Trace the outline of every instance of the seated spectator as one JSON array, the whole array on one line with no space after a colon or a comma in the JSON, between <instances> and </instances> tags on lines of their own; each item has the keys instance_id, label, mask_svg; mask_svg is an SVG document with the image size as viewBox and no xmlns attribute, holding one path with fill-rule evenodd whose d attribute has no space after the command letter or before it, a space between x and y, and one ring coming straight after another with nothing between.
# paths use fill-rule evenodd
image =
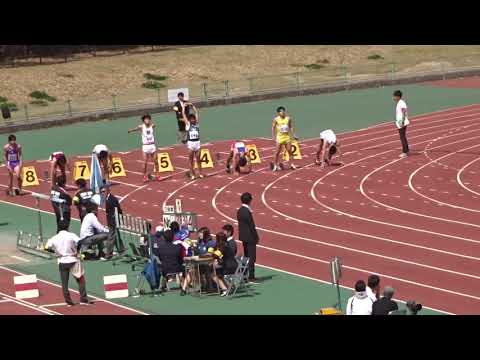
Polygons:
<instances>
[{"instance_id":1,"label":"seated spectator","mask_svg":"<svg viewBox=\"0 0 480 360\"><path fill-rule=\"evenodd\" d=\"M199 255L203 255L207 253L208 249L209 248L213 248L216 246L216 242L212 237L210 231L207 227L203 227L198 230L198 244L197 246Z\"/></svg>"},{"instance_id":2,"label":"seated spectator","mask_svg":"<svg viewBox=\"0 0 480 360\"><path fill-rule=\"evenodd\" d=\"M398 306L396 302L392 300L394 294L394 290L391 286L386 286L383 291L383 297L373 303L372 308L372 315L388 315L392 311L398 310Z\"/></svg>"},{"instance_id":3,"label":"seated spectator","mask_svg":"<svg viewBox=\"0 0 480 360\"><path fill-rule=\"evenodd\" d=\"M370 275L368 278L366 291L368 296L372 301L373 302L377 301L380 297L379 295L380 291L380 279L378 275Z\"/></svg>"},{"instance_id":4,"label":"seated spectator","mask_svg":"<svg viewBox=\"0 0 480 360\"><path fill-rule=\"evenodd\" d=\"M230 224L225 224L222 228L223 233L227 236L227 244L231 249L235 257L237 254L237 246L233 236L234 234L234 227Z\"/></svg>"},{"instance_id":5,"label":"seated spectator","mask_svg":"<svg viewBox=\"0 0 480 360\"><path fill-rule=\"evenodd\" d=\"M173 244L173 231L167 228L160 237L160 239L157 244L157 249L154 249L154 254L157 255L161 263L162 283L162 289L165 289L166 285L166 278L167 274L174 273L180 273L184 274L185 270L183 263L182 248L181 244Z\"/></svg>"},{"instance_id":6,"label":"seated spectator","mask_svg":"<svg viewBox=\"0 0 480 360\"><path fill-rule=\"evenodd\" d=\"M366 292L366 283L362 280L358 280L355 285L355 292L354 296L350 297L347 302L346 315L372 315L372 306L373 302L368 296Z\"/></svg>"},{"instance_id":7,"label":"seated spectator","mask_svg":"<svg viewBox=\"0 0 480 360\"><path fill-rule=\"evenodd\" d=\"M155 256L159 257L158 251L160 242L165 240L164 239L163 234L164 234L164 230L163 226L158 226L157 225L155 234L151 235L151 239L150 239L152 246L152 252Z\"/></svg>"},{"instance_id":8,"label":"seated spectator","mask_svg":"<svg viewBox=\"0 0 480 360\"><path fill-rule=\"evenodd\" d=\"M224 275L229 275L234 274L237 269L238 264L235 258L233 251L227 243L227 236L222 232L216 234L216 248L213 252L215 259L215 263L214 263L216 275L212 275L213 280L221 290L221 296L225 296L228 294L226 285L224 279Z\"/></svg>"},{"instance_id":9,"label":"seated spectator","mask_svg":"<svg viewBox=\"0 0 480 360\"><path fill-rule=\"evenodd\" d=\"M78 243L79 252L81 253L87 248L93 245L98 245L99 249L99 256L101 260L107 260L111 259L113 255L114 239L110 236L108 228L104 226L99 222L97 217L98 211L98 205L91 203L87 209L87 213L81 225L80 236L80 240ZM105 254L103 252L103 241L107 242Z\"/></svg>"}]
</instances>

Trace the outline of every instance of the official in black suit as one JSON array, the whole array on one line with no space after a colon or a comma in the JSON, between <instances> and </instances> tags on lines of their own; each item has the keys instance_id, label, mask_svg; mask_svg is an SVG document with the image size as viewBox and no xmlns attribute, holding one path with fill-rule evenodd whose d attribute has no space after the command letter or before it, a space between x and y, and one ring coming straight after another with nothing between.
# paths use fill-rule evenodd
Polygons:
<instances>
[{"instance_id":1,"label":"official in black suit","mask_svg":"<svg viewBox=\"0 0 480 360\"><path fill-rule=\"evenodd\" d=\"M190 113L190 106L185 104L184 95L183 91L177 94L178 100L174 105L174 111L175 111L178 124L177 141L179 143L186 143L187 139L186 125L183 119L183 109L185 106L185 114L188 116Z\"/></svg>"},{"instance_id":2,"label":"official in black suit","mask_svg":"<svg viewBox=\"0 0 480 360\"><path fill-rule=\"evenodd\" d=\"M247 192L241 195L242 206L237 210L237 218L239 230L239 240L243 243L244 255L250 259L249 266L249 281L255 281L256 246L259 242L259 238L250 207L252 200L252 195Z\"/></svg>"},{"instance_id":3,"label":"official in black suit","mask_svg":"<svg viewBox=\"0 0 480 360\"><path fill-rule=\"evenodd\" d=\"M107 222L109 229L109 235L115 242L119 254L125 253L125 248L115 221L115 208L119 209L118 210L118 214L122 214L122 210L120 204L118 200L111 192L109 185L104 185L101 190L102 193L105 197L105 207Z\"/></svg>"},{"instance_id":4,"label":"official in black suit","mask_svg":"<svg viewBox=\"0 0 480 360\"><path fill-rule=\"evenodd\" d=\"M396 302L392 300L394 294L394 290L391 286L386 286L383 291L383 297L373 303L372 308L372 315L388 315L392 311L398 310L398 306Z\"/></svg>"}]
</instances>

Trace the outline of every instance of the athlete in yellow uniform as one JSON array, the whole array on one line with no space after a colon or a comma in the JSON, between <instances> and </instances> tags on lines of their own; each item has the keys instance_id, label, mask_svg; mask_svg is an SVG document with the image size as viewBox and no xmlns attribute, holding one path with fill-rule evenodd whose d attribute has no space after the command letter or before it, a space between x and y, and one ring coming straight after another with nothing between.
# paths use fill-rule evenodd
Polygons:
<instances>
[{"instance_id":1,"label":"athlete in yellow uniform","mask_svg":"<svg viewBox=\"0 0 480 360\"><path fill-rule=\"evenodd\" d=\"M284 147L290 156L291 169L296 169L294 164L293 153L292 149L291 144L292 139L295 138L293 130L293 123L291 117L286 115L285 107L281 106L277 108L277 116L273 119L272 128L272 137L275 142L276 140L277 147L272 171L277 171L279 167L279 159L282 154Z\"/></svg>"}]
</instances>

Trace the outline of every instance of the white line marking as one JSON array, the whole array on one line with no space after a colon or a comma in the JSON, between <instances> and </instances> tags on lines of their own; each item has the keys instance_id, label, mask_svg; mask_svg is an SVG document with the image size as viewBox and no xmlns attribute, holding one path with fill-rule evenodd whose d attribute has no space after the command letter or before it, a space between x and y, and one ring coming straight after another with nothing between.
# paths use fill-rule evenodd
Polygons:
<instances>
[{"instance_id":1,"label":"white line marking","mask_svg":"<svg viewBox=\"0 0 480 360\"><path fill-rule=\"evenodd\" d=\"M31 261L22 257L13 255L9 255L9 257L25 262L29 262Z\"/></svg>"}]
</instances>

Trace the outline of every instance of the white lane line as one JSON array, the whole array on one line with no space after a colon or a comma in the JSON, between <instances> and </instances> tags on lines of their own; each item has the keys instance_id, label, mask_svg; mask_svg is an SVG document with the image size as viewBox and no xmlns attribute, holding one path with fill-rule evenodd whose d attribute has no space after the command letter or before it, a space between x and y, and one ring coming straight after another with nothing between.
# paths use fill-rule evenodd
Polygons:
<instances>
[{"instance_id":1,"label":"white lane line","mask_svg":"<svg viewBox=\"0 0 480 360\"><path fill-rule=\"evenodd\" d=\"M13 255L9 255L9 257L25 262L29 262L31 261L22 257Z\"/></svg>"},{"instance_id":2,"label":"white lane line","mask_svg":"<svg viewBox=\"0 0 480 360\"><path fill-rule=\"evenodd\" d=\"M434 163L446 158L458 154L456 153L479 147L480 144L475 144L475 145L468 147L462 149L449 154L444 155L436 159L431 161L412 172L409 178L408 183L411 190L417 194L436 203L440 204L457 209L461 209L467 211L473 212L480 213L480 210L473 209L451 204L434 199L427 196L419 192L414 188L413 183L413 179L417 173L430 164ZM454 143L459 143L461 142L480 138L480 135L475 137L464 140L457 141ZM430 189L430 191L434 191L436 189ZM443 146L448 146L448 144Z\"/></svg>"},{"instance_id":3,"label":"white lane line","mask_svg":"<svg viewBox=\"0 0 480 360\"><path fill-rule=\"evenodd\" d=\"M380 274L376 271L371 270L367 269L362 269L349 266L344 266L347 268L364 273L375 273L381 276L403 282L423 287L453 294L478 300L480 300L480 297L453 291L446 289L435 287L430 285L412 281L405 279L400 278L385 274ZM235 179L232 183L224 185L224 187L217 191L212 199L211 203L215 210L222 216L226 218L235 223L238 222L224 213L216 206L216 199L219 194L228 186L235 182ZM311 260L328 264L330 263L327 261L318 259L277 249L266 247L262 245L257 246L273 251L291 255L293 256ZM317 242L318 240L309 239L295 235L283 233L268 229L257 227L257 229L267 232L271 233L313 242ZM265 190L262 194L262 201L264 201L263 196L264 198ZM280 213L273 209L269 208L276 213ZM337 246L339 245L329 244L333 246ZM269 184L272 185L273 183Z\"/></svg>"},{"instance_id":4,"label":"white lane line","mask_svg":"<svg viewBox=\"0 0 480 360\"><path fill-rule=\"evenodd\" d=\"M457 176L456 177L457 181L460 185L462 187L466 190L474 194L479 195L480 195L480 193L477 192L471 189L464 184L461 179L461 175L465 170L466 169L474 163L480 160L480 157L471 161L465 165L457 172ZM470 173L476 174L475 173L475 172L470 171Z\"/></svg>"},{"instance_id":5,"label":"white lane line","mask_svg":"<svg viewBox=\"0 0 480 360\"><path fill-rule=\"evenodd\" d=\"M476 227L480 227L480 225L462 222L448 219L440 218L420 213L410 211L403 209L398 208L390 206L395 210L413 215L417 215L418 216L447 222ZM360 188L362 195L371 201L381 206L389 206L372 198L365 193L364 189L364 185L365 181L382 167L378 169L374 170L366 175L362 180L360 184ZM467 141L478 138L478 137L467 138L469 139L457 140L456 143L460 142ZM391 165L403 159L397 159L383 166ZM442 145L431 149L447 146L448 145ZM469 131L462 134L468 133L474 131ZM480 130L479 128L476 131ZM459 135L454 135L457 136Z\"/></svg>"}]
</instances>

